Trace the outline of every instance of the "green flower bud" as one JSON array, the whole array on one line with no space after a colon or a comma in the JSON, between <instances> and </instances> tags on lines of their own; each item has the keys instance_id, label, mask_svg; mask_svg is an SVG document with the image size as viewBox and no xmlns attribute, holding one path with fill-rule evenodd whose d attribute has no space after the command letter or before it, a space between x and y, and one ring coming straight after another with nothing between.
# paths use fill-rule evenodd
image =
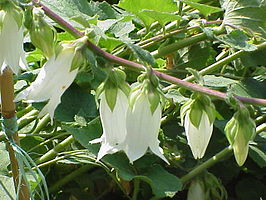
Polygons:
<instances>
[{"instance_id":1,"label":"green flower bud","mask_svg":"<svg viewBox=\"0 0 266 200\"><path fill-rule=\"evenodd\" d=\"M44 20L44 13L42 9L34 7L32 11L32 15L33 19L31 22L32 23L29 30L31 40L33 44L43 52L45 56L49 58L55 54L55 48L56 34L56 30Z\"/></svg>"},{"instance_id":2,"label":"green flower bud","mask_svg":"<svg viewBox=\"0 0 266 200\"><path fill-rule=\"evenodd\" d=\"M256 126L255 125L254 121L251 119L248 111L246 107L241 106L239 109L234 115L230 121L226 124L225 130L226 136L229 142L232 147L234 152L235 158L239 166L243 165L247 157L249 148L249 143L254 137L256 132L255 131Z\"/></svg>"},{"instance_id":3,"label":"green flower bud","mask_svg":"<svg viewBox=\"0 0 266 200\"><path fill-rule=\"evenodd\" d=\"M187 200L206 200L205 193L204 183L200 180L198 179L193 180L190 184L190 185L187 196Z\"/></svg>"},{"instance_id":4,"label":"green flower bud","mask_svg":"<svg viewBox=\"0 0 266 200\"><path fill-rule=\"evenodd\" d=\"M205 186L205 190L206 198L209 199L227 199L227 193L224 187L219 179L211 173L207 172L205 174L204 172L203 178Z\"/></svg>"}]
</instances>

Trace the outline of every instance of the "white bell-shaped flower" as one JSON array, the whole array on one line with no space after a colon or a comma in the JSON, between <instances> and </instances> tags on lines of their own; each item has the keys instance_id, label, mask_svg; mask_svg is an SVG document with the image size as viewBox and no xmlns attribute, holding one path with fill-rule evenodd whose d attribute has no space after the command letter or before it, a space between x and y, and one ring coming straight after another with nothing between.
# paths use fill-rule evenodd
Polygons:
<instances>
[{"instance_id":1,"label":"white bell-shaped flower","mask_svg":"<svg viewBox=\"0 0 266 200\"><path fill-rule=\"evenodd\" d=\"M104 156L107 154L112 154L122 150L122 143L124 142L126 135L126 112L128 108L128 99L126 95L122 90L118 89L117 91L116 102L114 107L112 111L107 102L105 92L103 92L100 96L100 107L99 105L100 113L100 118L102 123L103 131L103 135L99 138L92 141L89 143L97 143L101 142L101 146L99 151L98 153L97 160L99 160Z\"/></svg>"},{"instance_id":2,"label":"white bell-shaped flower","mask_svg":"<svg viewBox=\"0 0 266 200\"><path fill-rule=\"evenodd\" d=\"M194 126L190 118L190 111L188 111L185 116L184 121L184 126L187 139L193 155L195 159L199 159L203 157L207 148L209 142L212 134L213 128L213 124L209 119L208 114L204 111L202 112L201 121L200 119L199 127Z\"/></svg>"},{"instance_id":3,"label":"white bell-shaped flower","mask_svg":"<svg viewBox=\"0 0 266 200\"><path fill-rule=\"evenodd\" d=\"M18 94L15 100L16 101L24 99L28 102L40 102L49 100L40 113L39 116L42 116L48 113L53 120L53 118L55 109L61 101L61 96L74 80L79 69L71 70L72 61L75 55L75 48L65 48L56 56L52 56L45 64L41 69L35 81L27 88Z\"/></svg>"},{"instance_id":4,"label":"white bell-shaped flower","mask_svg":"<svg viewBox=\"0 0 266 200\"><path fill-rule=\"evenodd\" d=\"M128 157L131 163L143 156L147 151L149 149L155 154L166 162L168 163L167 159L164 157L162 148L160 148L159 143L158 136L160 127L161 113L161 109L160 102L154 112L151 111L148 96L142 93L136 99L132 108L129 108L127 112L126 121L127 135L125 141L125 145L124 150Z\"/></svg>"},{"instance_id":5,"label":"white bell-shaped flower","mask_svg":"<svg viewBox=\"0 0 266 200\"><path fill-rule=\"evenodd\" d=\"M25 53L23 49L23 32L22 21L20 25L16 20L16 15L21 13L17 12L9 11L0 10L0 72L2 73L4 69L8 66L10 67L12 71L16 74L19 72L19 68L26 69ZM20 17L18 15L17 18L19 18ZM20 18L22 18L21 14Z\"/></svg>"}]
</instances>

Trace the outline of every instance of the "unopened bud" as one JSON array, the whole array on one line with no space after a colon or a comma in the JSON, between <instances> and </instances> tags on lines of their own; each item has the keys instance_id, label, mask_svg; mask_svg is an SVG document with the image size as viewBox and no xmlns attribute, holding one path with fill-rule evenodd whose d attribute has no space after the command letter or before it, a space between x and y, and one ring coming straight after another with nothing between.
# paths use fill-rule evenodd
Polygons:
<instances>
[{"instance_id":1,"label":"unopened bud","mask_svg":"<svg viewBox=\"0 0 266 200\"><path fill-rule=\"evenodd\" d=\"M55 29L44 20L44 13L42 9L34 7L32 11L33 15L32 26L31 24L30 29L29 31L32 43L43 52L45 56L49 58L55 54L55 49L56 33Z\"/></svg>"},{"instance_id":2,"label":"unopened bud","mask_svg":"<svg viewBox=\"0 0 266 200\"><path fill-rule=\"evenodd\" d=\"M234 115L230 121L226 124L225 130L226 136L230 144L233 148L235 158L239 166L243 165L247 157L249 148L249 144L250 140L252 140L255 135L255 127L256 127L254 122L250 117L248 110L244 107L242 106Z\"/></svg>"}]
</instances>

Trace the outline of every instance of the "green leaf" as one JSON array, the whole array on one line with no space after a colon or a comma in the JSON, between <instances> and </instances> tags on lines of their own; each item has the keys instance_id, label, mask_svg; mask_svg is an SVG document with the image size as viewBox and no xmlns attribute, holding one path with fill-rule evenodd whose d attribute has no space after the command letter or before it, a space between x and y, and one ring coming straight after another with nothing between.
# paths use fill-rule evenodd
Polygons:
<instances>
[{"instance_id":1,"label":"green leaf","mask_svg":"<svg viewBox=\"0 0 266 200\"><path fill-rule=\"evenodd\" d=\"M136 45L129 43L127 43L127 45L136 55L143 63L146 63L153 67L156 63L155 60L151 54L147 51Z\"/></svg>"},{"instance_id":2,"label":"green leaf","mask_svg":"<svg viewBox=\"0 0 266 200\"><path fill-rule=\"evenodd\" d=\"M16 194L13 181L12 178L13 177L9 177L1 175L0 176L0 199L5 200L12 200L16 199Z\"/></svg>"},{"instance_id":3,"label":"green leaf","mask_svg":"<svg viewBox=\"0 0 266 200\"><path fill-rule=\"evenodd\" d=\"M140 11L139 13L146 15L146 16L151 18L155 20L156 21L157 21L163 26L167 23L171 21L177 20L181 20L183 18L177 15L177 14L165 12L160 12L152 10L145 10L147 9Z\"/></svg>"},{"instance_id":4,"label":"green leaf","mask_svg":"<svg viewBox=\"0 0 266 200\"><path fill-rule=\"evenodd\" d=\"M255 0L257 1L244 0L238 1L240 0L221 0L221 5L224 10L225 10L223 24L227 25L226 29L230 32L232 29L231 27L242 29L248 32L258 34L265 38L266 36L266 25L265 21L266 17L266 4L264 0Z\"/></svg>"},{"instance_id":5,"label":"green leaf","mask_svg":"<svg viewBox=\"0 0 266 200\"><path fill-rule=\"evenodd\" d=\"M10 163L8 151L6 150L6 146L4 142L1 142L0 145L0 155L1 159L0 166L0 174L3 174L1 175L5 174L7 175L9 171L8 168L8 167Z\"/></svg>"},{"instance_id":6,"label":"green leaf","mask_svg":"<svg viewBox=\"0 0 266 200\"><path fill-rule=\"evenodd\" d=\"M257 147L252 145L250 145L250 147L249 156L262 168L266 167L266 156L265 152L264 152Z\"/></svg>"},{"instance_id":7,"label":"green leaf","mask_svg":"<svg viewBox=\"0 0 266 200\"><path fill-rule=\"evenodd\" d=\"M229 34L222 36L218 36L217 39L222 42L232 47L233 48L246 51L255 51L257 49L256 45L250 44L247 42L248 38L243 31L239 30L234 30L229 33Z\"/></svg>"},{"instance_id":8,"label":"green leaf","mask_svg":"<svg viewBox=\"0 0 266 200\"><path fill-rule=\"evenodd\" d=\"M113 34L114 34L114 36L118 38L128 36L128 34L134 30L135 29L135 25L132 23L132 19L129 15L129 17L124 17L118 20L113 24L110 27L108 31L109 32Z\"/></svg>"},{"instance_id":9,"label":"green leaf","mask_svg":"<svg viewBox=\"0 0 266 200\"><path fill-rule=\"evenodd\" d=\"M94 96L89 93L91 92L84 91L76 85L73 85L69 88L68 88L61 98L61 104L56 108L55 117L58 120L66 122L73 122L74 120L75 115L81 116L87 119L87 118L91 118L96 116L97 112Z\"/></svg>"},{"instance_id":10,"label":"green leaf","mask_svg":"<svg viewBox=\"0 0 266 200\"><path fill-rule=\"evenodd\" d=\"M53 11L57 14L62 17L73 25L77 27L77 23L74 23L70 18L77 17L86 19L90 19L85 15L92 17L96 15L98 15L100 20L102 20L110 18L117 18L121 15L111 7L108 3L104 2L95 2L91 1L89 2L86 0L62 0L58 1L50 0L43 0L42 3Z\"/></svg>"},{"instance_id":11,"label":"green leaf","mask_svg":"<svg viewBox=\"0 0 266 200\"><path fill-rule=\"evenodd\" d=\"M242 96L251 97L262 98L266 98L266 88L265 86L266 80L262 81L257 80L253 78L245 78L238 83L231 86L230 91L237 95Z\"/></svg>"},{"instance_id":12,"label":"green leaf","mask_svg":"<svg viewBox=\"0 0 266 200\"><path fill-rule=\"evenodd\" d=\"M265 182L263 182L259 180L254 177L250 176L247 176L242 179L238 181L235 187L236 197L237 200L252 200L250 199L264 200L266 196L266 189Z\"/></svg>"},{"instance_id":13,"label":"green leaf","mask_svg":"<svg viewBox=\"0 0 266 200\"><path fill-rule=\"evenodd\" d=\"M165 96L166 98L171 99L172 99L174 103L183 104L188 101L189 98L184 97L178 90L174 89L170 89Z\"/></svg>"},{"instance_id":14,"label":"green leaf","mask_svg":"<svg viewBox=\"0 0 266 200\"><path fill-rule=\"evenodd\" d=\"M206 75L203 77L204 81L204 86L206 86L213 89L219 89L225 91L226 91L227 88L234 84L237 84L238 82L238 81L228 78L223 77L219 77L212 75Z\"/></svg>"},{"instance_id":15,"label":"green leaf","mask_svg":"<svg viewBox=\"0 0 266 200\"><path fill-rule=\"evenodd\" d=\"M202 15L206 15L206 16L211 14L214 13L222 11L220 8L211 6L204 4L197 3L192 1L184 0L179 0L182 2L200 11L200 13L204 14Z\"/></svg>"},{"instance_id":16,"label":"green leaf","mask_svg":"<svg viewBox=\"0 0 266 200\"><path fill-rule=\"evenodd\" d=\"M178 191L182 190L182 185L181 180L172 174L171 174L164 169L159 165L155 165L151 167L150 167L144 175L147 176L143 179L146 181L151 185L153 192L156 197L161 197L159 198L166 197L173 197Z\"/></svg>"},{"instance_id":17,"label":"green leaf","mask_svg":"<svg viewBox=\"0 0 266 200\"><path fill-rule=\"evenodd\" d=\"M158 14L157 13L156 19L148 17L144 11L144 13L141 11L146 10L156 11L158 13L166 13L164 12L172 13L176 12L178 9L177 4L172 0L144 0L146 1L140 0L123 0L119 2L118 6L119 6L127 11L129 11L133 13L142 20L145 25L145 26L150 27L150 25L158 19L163 20L165 19L161 19L165 16Z\"/></svg>"}]
</instances>

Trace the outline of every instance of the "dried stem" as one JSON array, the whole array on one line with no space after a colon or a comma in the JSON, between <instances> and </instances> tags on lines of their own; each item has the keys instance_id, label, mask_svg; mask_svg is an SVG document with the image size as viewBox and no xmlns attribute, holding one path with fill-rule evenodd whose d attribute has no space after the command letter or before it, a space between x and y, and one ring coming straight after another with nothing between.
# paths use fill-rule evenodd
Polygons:
<instances>
[{"instance_id":1,"label":"dried stem","mask_svg":"<svg viewBox=\"0 0 266 200\"><path fill-rule=\"evenodd\" d=\"M14 95L13 76L12 71L8 68L6 68L2 74L1 77L1 91L2 113L2 117L5 119L9 119L14 117L15 115L15 105L13 101L14 99ZM14 183L16 191L19 190L19 200L30 200L30 196L28 188L24 179L22 179L20 186L19 183L19 169L18 162L16 158L15 153L10 143L7 143L7 147L9 154L10 159L13 178ZM8 136L8 137L13 139L13 142L14 140L18 146L19 144L19 138L17 133L13 134Z\"/></svg>"}]
</instances>

